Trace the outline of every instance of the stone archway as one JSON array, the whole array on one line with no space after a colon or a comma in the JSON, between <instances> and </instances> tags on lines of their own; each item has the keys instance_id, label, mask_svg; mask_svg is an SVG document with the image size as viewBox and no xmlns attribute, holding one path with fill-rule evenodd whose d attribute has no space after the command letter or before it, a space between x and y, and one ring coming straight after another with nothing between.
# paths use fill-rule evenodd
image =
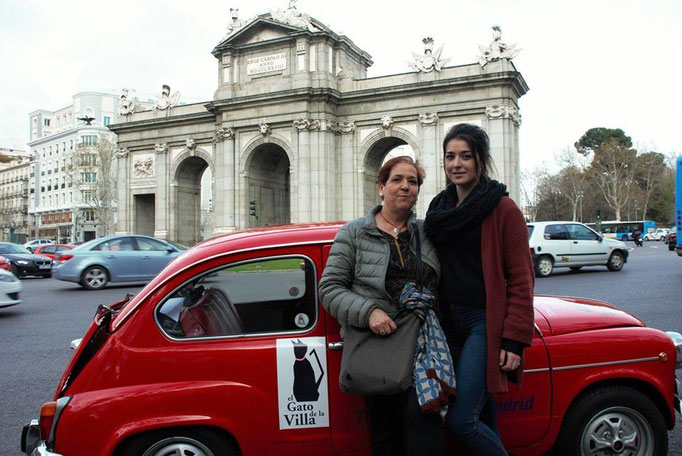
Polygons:
<instances>
[{"instance_id":1,"label":"stone archway","mask_svg":"<svg viewBox=\"0 0 682 456\"><path fill-rule=\"evenodd\" d=\"M190 156L181 161L176 169L174 178L175 224L175 235L171 237L181 244L191 246L197 243L202 239L201 234L201 180L203 173L209 165L204 159L197 156Z\"/></svg>"},{"instance_id":2,"label":"stone archway","mask_svg":"<svg viewBox=\"0 0 682 456\"><path fill-rule=\"evenodd\" d=\"M245 204L247 212L244 216L248 218L247 226L252 227L285 224L291 222L290 162L287 154L283 148L275 143L269 142L257 146L252 152L246 166L246 191L247 200ZM258 208L258 220L249 214L249 203L249 202L256 199Z\"/></svg>"}]
</instances>

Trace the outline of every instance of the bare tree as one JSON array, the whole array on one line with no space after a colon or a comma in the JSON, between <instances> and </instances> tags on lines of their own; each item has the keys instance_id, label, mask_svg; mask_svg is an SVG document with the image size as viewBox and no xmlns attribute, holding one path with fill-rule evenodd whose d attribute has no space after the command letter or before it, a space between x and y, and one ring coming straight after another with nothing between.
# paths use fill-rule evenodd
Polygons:
<instances>
[{"instance_id":1,"label":"bare tree","mask_svg":"<svg viewBox=\"0 0 682 456\"><path fill-rule=\"evenodd\" d=\"M556 160L561 168L556 183L561 193L570 203L572 210L572 220L582 220L581 207L585 191L585 184L587 176L586 169L588 162L585 156L581 154L577 154L569 148L567 148L557 155Z\"/></svg>"},{"instance_id":2,"label":"bare tree","mask_svg":"<svg viewBox=\"0 0 682 456\"><path fill-rule=\"evenodd\" d=\"M537 217L538 207L540 199L540 189L541 181L547 177L548 173L546 169L537 167L530 171L523 171L521 174L521 181L520 183L521 189L522 209L524 214L529 221L535 221Z\"/></svg>"},{"instance_id":3,"label":"bare tree","mask_svg":"<svg viewBox=\"0 0 682 456\"><path fill-rule=\"evenodd\" d=\"M647 152L639 155L637 159L638 163L637 171L634 178L642 191L643 208L642 219L646 219L649 206L654 192L660 188L664 181L666 169L666 157L662 154L655 152Z\"/></svg>"},{"instance_id":4,"label":"bare tree","mask_svg":"<svg viewBox=\"0 0 682 456\"><path fill-rule=\"evenodd\" d=\"M116 146L107 136L97 134L97 140L91 144L80 144L70 157L66 167L66 174L81 194L81 200L94 215L94 222L100 225L105 235L114 231L114 218L113 213L116 206L116 177L114 173L114 166ZM74 214L74 220L78 217Z\"/></svg>"},{"instance_id":5,"label":"bare tree","mask_svg":"<svg viewBox=\"0 0 682 456\"><path fill-rule=\"evenodd\" d=\"M634 176L637 166L636 151L615 139L611 139L594 150L594 156L592 162L592 176L600 189L607 203L614 211L616 220L620 221L622 216L622 210L628 202L634 184Z\"/></svg>"}]
</instances>

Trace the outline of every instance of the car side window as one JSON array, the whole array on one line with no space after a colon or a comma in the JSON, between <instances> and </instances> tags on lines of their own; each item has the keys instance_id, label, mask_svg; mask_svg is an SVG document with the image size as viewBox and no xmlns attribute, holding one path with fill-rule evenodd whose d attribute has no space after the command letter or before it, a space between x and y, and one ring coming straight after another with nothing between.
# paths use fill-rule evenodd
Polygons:
<instances>
[{"instance_id":1,"label":"car side window","mask_svg":"<svg viewBox=\"0 0 682 456\"><path fill-rule=\"evenodd\" d=\"M284 257L245 262L211 271L191 280L176 290L157 307L156 318L162 330L171 337L181 339L222 336L305 331L314 326L317 319L315 273L312 261L299 257Z\"/></svg>"},{"instance_id":2,"label":"car side window","mask_svg":"<svg viewBox=\"0 0 682 456\"><path fill-rule=\"evenodd\" d=\"M597 240L598 236L588 228L581 225L573 224L569 224L571 225L567 225L570 239L575 240Z\"/></svg>"},{"instance_id":3,"label":"car side window","mask_svg":"<svg viewBox=\"0 0 682 456\"><path fill-rule=\"evenodd\" d=\"M91 250L112 251L130 251L134 250L134 246L131 238L126 237L120 238L112 239L105 241L92 248Z\"/></svg>"},{"instance_id":4,"label":"car side window","mask_svg":"<svg viewBox=\"0 0 682 456\"><path fill-rule=\"evenodd\" d=\"M40 253L46 254L50 254L55 253L56 249L56 247L54 246L44 246L40 251Z\"/></svg>"},{"instance_id":5,"label":"car side window","mask_svg":"<svg viewBox=\"0 0 682 456\"><path fill-rule=\"evenodd\" d=\"M153 240L142 238L136 238L137 243L138 247L138 250L145 251L167 251L167 246L160 242Z\"/></svg>"},{"instance_id":6,"label":"car side window","mask_svg":"<svg viewBox=\"0 0 682 456\"><path fill-rule=\"evenodd\" d=\"M545 227L544 238L548 240L565 240L569 239L567 230L565 225L561 224L556 224L552 225L548 225Z\"/></svg>"}]
</instances>

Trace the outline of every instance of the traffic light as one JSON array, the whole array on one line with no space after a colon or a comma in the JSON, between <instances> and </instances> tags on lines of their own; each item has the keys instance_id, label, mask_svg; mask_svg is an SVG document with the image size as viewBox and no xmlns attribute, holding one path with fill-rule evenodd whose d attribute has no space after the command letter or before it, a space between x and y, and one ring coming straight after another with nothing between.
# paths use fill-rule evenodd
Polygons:
<instances>
[{"instance_id":1,"label":"traffic light","mask_svg":"<svg viewBox=\"0 0 682 456\"><path fill-rule=\"evenodd\" d=\"M597 209L596 212L596 220L601 220L601 213L600 209Z\"/></svg>"},{"instance_id":2,"label":"traffic light","mask_svg":"<svg viewBox=\"0 0 682 456\"><path fill-rule=\"evenodd\" d=\"M258 199L254 199L249 201L249 210L250 216L254 216L257 220L258 218Z\"/></svg>"}]
</instances>

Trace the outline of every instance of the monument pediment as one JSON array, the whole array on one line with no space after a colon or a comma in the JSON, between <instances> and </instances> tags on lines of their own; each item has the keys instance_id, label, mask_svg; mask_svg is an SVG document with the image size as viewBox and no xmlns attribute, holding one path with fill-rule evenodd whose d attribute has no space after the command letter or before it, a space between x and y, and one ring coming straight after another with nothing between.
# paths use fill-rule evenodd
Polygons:
<instances>
[{"instance_id":1,"label":"monument pediment","mask_svg":"<svg viewBox=\"0 0 682 456\"><path fill-rule=\"evenodd\" d=\"M309 30L276 21L272 19L270 13L257 17L246 25L228 36L217 45L212 52L215 56L219 55L222 50L260 42L264 42L298 35L303 33L307 34L312 33ZM329 32L326 30L319 30L315 33L324 32Z\"/></svg>"}]
</instances>

